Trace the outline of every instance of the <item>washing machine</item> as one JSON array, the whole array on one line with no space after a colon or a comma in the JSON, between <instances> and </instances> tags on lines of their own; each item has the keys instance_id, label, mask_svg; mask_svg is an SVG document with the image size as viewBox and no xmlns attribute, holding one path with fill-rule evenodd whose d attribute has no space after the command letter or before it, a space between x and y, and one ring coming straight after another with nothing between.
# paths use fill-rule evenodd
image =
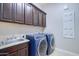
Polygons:
<instances>
[{"instance_id":1,"label":"washing machine","mask_svg":"<svg viewBox=\"0 0 79 59\"><path fill-rule=\"evenodd\" d=\"M43 56L47 55L46 52L47 54L46 50L47 52L47 43L46 36L43 34L29 34L31 35L26 35L26 38L30 40L29 42L28 55L31 56Z\"/></svg>"},{"instance_id":2,"label":"washing machine","mask_svg":"<svg viewBox=\"0 0 79 59\"><path fill-rule=\"evenodd\" d=\"M48 55L52 54L55 48L55 46L54 35L53 34L45 33L48 45L47 50L47 55Z\"/></svg>"}]
</instances>

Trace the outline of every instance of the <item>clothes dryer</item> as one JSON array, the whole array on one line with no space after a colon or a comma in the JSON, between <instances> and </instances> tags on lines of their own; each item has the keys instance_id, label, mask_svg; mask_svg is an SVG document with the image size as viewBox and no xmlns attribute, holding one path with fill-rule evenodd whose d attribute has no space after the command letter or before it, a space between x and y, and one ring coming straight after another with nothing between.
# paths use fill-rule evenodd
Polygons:
<instances>
[{"instance_id":1,"label":"clothes dryer","mask_svg":"<svg viewBox=\"0 0 79 59\"><path fill-rule=\"evenodd\" d=\"M44 56L48 53L46 52L47 50L47 43L46 36L43 34L32 34L30 35L26 35L26 38L30 40L29 42L29 46L28 50L29 56Z\"/></svg>"},{"instance_id":2,"label":"clothes dryer","mask_svg":"<svg viewBox=\"0 0 79 59\"><path fill-rule=\"evenodd\" d=\"M47 34L49 33L45 34L46 36L48 45L47 50L47 55L48 55L52 54L55 48L55 46L54 35L52 34Z\"/></svg>"}]
</instances>

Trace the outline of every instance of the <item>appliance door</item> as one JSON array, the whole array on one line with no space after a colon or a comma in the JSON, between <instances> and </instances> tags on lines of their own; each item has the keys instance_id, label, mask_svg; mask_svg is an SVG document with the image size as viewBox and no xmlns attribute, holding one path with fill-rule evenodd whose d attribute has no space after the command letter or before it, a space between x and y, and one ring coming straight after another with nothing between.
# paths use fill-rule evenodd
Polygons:
<instances>
[{"instance_id":1,"label":"appliance door","mask_svg":"<svg viewBox=\"0 0 79 59\"><path fill-rule=\"evenodd\" d=\"M43 56L47 55L46 54L47 48L47 43L46 38L41 38L39 42L38 51L38 55Z\"/></svg>"},{"instance_id":2,"label":"appliance door","mask_svg":"<svg viewBox=\"0 0 79 59\"><path fill-rule=\"evenodd\" d=\"M49 55L53 53L55 48L55 43L53 35L49 35L49 46L47 54Z\"/></svg>"},{"instance_id":3,"label":"appliance door","mask_svg":"<svg viewBox=\"0 0 79 59\"><path fill-rule=\"evenodd\" d=\"M52 36L50 36L50 45L53 50L55 44L54 37Z\"/></svg>"}]
</instances>

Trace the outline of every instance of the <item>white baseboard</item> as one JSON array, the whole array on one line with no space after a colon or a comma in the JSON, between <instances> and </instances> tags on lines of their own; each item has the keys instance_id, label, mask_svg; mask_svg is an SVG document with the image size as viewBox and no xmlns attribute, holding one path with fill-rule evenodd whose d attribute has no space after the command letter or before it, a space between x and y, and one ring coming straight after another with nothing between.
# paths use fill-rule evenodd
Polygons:
<instances>
[{"instance_id":1,"label":"white baseboard","mask_svg":"<svg viewBox=\"0 0 79 59\"><path fill-rule=\"evenodd\" d=\"M63 56L79 56L79 54L71 52L72 51L63 50L65 49L55 48L56 53L58 51L58 54L60 54ZM55 53L55 52L54 51L54 53ZM56 54L56 55L57 55L57 54Z\"/></svg>"}]
</instances>

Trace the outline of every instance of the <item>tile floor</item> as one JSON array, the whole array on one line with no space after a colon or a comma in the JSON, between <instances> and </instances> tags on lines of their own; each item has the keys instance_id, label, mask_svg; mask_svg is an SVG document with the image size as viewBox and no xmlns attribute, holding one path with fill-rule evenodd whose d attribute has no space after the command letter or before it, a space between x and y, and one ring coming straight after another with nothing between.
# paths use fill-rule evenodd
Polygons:
<instances>
[{"instance_id":1,"label":"tile floor","mask_svg":"<svg viewBox=\"0 0 79 59\"><path fill-rule=\"evenodd\" d=\"M53 50L55 51L49 56L76 56L74 55L73 55L67 52L64 52L62 49L62 51L58 49Z\"/></svg>"}]
</instances>

